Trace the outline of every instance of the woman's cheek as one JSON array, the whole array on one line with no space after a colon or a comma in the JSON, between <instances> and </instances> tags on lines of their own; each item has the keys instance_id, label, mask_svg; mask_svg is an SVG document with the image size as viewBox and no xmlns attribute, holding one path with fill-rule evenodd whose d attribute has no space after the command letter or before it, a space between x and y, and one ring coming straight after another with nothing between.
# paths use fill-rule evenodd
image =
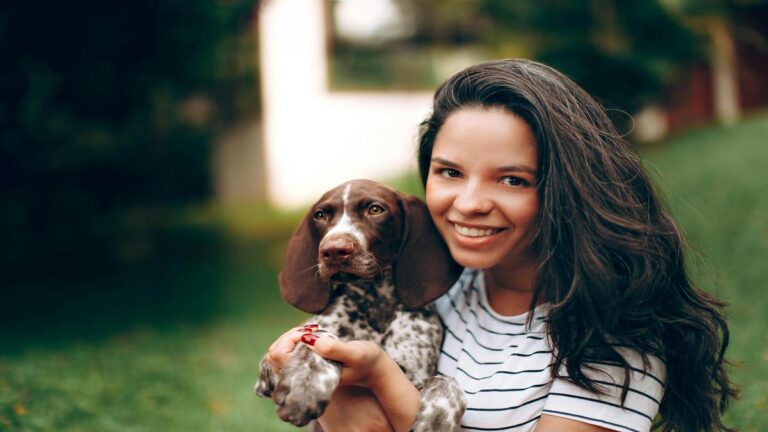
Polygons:
<instances>
[{"instance_id":1,"label":"woman's cheek","mask_svg":"<svg viewBox=\"0 0 768 432\"><path fill-rule=\"evenodd\" d=\"M450 205L450 197L451 193L450 188L440 184L439 179L432 179L431 176L428 180L425 190L426 202L428 208L433 217L433 218L445 212Z\"/></svg>"}]
</instances>

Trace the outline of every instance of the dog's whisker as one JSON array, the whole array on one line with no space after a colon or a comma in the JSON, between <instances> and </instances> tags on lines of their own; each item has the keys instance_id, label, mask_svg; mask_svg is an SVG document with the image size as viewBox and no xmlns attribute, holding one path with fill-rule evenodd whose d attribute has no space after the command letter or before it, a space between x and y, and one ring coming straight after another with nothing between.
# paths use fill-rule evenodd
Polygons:
<instances>
[{"instance_id":1,"label":"dog's whisker","mask_svg":"<svg viewBox=\"0 0 768 432\"><path fill-rule=\"evenodd\" d=\"M311 266L308 268L297 273L301 274L308 271L312 270L319 271L319 264L314 264L316 265Z\"/></svg>"}]
</instances>

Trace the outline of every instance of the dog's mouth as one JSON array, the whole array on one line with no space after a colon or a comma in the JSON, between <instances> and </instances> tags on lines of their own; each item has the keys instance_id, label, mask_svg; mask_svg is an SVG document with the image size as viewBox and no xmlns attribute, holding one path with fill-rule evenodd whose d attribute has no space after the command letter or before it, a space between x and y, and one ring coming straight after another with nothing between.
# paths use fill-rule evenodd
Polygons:
<instances>
[{"instance_id":1,"label":"dog's mouth","mask_svg":"<svg viewBox=\"0 0 768 432\"><path fill-rule=\"evenodd\" d=\"M377 280L386 276L391 270L391 266L372 265L374 261L366 262L355 261L355 262L336 264L332 264L320 263L318 267L318 274L322 280L332 283L351 283Z\"/></svg>"},{"instance_id":2,"label":"dog's mouth","mask_svg":"<svg viewBox=\"0 0 768 432\"><path fill-rule=\"evenodd\" d=\"M344 272L337 272L333 274L329 277L330 282L341 283L348 283L356 281L362 278L361 276L352 273Z\"/></svg>"}]
</instances>

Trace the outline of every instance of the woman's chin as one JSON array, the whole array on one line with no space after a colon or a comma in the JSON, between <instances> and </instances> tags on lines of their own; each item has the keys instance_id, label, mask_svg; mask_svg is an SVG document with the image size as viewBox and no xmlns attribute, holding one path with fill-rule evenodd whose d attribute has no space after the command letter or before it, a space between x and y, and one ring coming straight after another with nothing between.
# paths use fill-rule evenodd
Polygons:
<instances>
[{"instance_id":1,"label":"woman's chin","mask_svg":"<svg viewBox=\"0 0 768 432\"><path fill-rule=\"evenodd\" d=\"M494 266L497 262L490 257L486 256L480 256L477 254L458 253L453 255L454 260L460 265L464 267L475 269L486 269Z\"/></svg>"}]
</instances>

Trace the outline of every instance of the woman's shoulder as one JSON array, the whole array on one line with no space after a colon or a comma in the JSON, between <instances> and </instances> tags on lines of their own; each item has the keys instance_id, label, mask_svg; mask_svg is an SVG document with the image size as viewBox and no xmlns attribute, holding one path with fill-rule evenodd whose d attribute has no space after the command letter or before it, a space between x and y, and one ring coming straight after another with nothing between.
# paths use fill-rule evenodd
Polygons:
<instances>
[{"instance_id":1,"label":"woman's shoulder","mask_svg":"<svg viewBox=\"0 0 768 432\"><path fill-rule=\"evenodd\" d=\"M613 346L614 351L627 363L628 370L618 361L590 361L583 364L581 370L599 392L593 392L577 385L570 380L565 366L560 368L558 377L554 379L543 413L564 417L610 428L618 425L631 430L649 430L658 410L664 393L666 377L666 368L662 360L652 355L644 355L638 350L622 346ZM626 396L623 396L626 383Z\"/></svg>"}]
</instances>

